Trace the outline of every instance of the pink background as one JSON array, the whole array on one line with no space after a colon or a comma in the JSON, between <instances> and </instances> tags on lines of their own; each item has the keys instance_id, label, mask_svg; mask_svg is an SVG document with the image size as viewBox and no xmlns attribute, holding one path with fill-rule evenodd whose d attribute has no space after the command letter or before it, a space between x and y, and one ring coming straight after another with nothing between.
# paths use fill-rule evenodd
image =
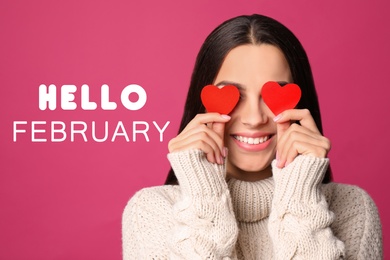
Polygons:
<instances>
[{"instance_id":1,"label":"pink background","mask_svg":"<svg viewBox=\"0 0 390 260\"><path fill-rule=\"evenodd\" d=\"M285 24L297 35L306 49L312 65L322 109L325 135L332 140L331 163L336 181L358 185L366 190L377 203L383 224L385 255L389 255L390 213L387 201L389 197L389 172L386 166L389 141L389 87L385 85L389 75L389 34L388 1L310 1L306 0L288 1L275 0L227 1L198 0L194 1L40 1L4 1L0 1L0 78L1 84L0 107L0 259L121 259L121 214L126 203L134 192L144 187L163 184L169 167L166 157L168 141L176 134L195 57L204 39L211 30L227 18L242 14L260 13L271 16ZM96 122L102 134L104 121L109 121L109 140L118 121L123 121L130 138L132 134L131 125L132 121L147 121L150 126L150 143L139 137L136 142L126 142L122 137L113 142L97 143L93 141L85 142L78 136L75 141L32 143L29 133L20 135L17 142L12 142L12 123L19 120L27 122L61 120L69 125L70 121ZM111 89L110 95L118 104L118 109L111 111L84 111L78 107L75 111L40 111L38 107L38 88L40 84L55 84L58 88L65 84L73 84L80 88L83 83L91 87L91 99L99 104L101 84L108 84ZM140 111L128 111L121 106L119 97L123 87L134 83L142 86L148 94L148 102ZM153 128L152 121L157 121L161 127L167 121L171 122L164 134L164 142L159 142L158 132ZM51 137L50 132L38 136ZM79 93L75 94L79 106Z\"/></svg>"}]
</instances>

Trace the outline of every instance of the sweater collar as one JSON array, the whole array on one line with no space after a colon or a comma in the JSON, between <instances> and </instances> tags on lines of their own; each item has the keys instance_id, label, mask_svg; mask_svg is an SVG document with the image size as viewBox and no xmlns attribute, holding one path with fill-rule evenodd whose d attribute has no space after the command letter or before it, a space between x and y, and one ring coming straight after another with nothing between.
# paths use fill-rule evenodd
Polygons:
<instances>
[{"instance_id":1,"label":"sweater collar","mask_svg":"<svg viewBox=\"0 0 390 260\"><path fill-rule=\"evenodd\" d=\"M269 216L273 195L274 186L274 182L272 177L265 179L260 181L252 182L241 181L236 179L230 179L228 182L228 186L231 194L232 202L235 214L238 221L249 222L254 222L259 221Z\"/></svg>"}]
</instances>

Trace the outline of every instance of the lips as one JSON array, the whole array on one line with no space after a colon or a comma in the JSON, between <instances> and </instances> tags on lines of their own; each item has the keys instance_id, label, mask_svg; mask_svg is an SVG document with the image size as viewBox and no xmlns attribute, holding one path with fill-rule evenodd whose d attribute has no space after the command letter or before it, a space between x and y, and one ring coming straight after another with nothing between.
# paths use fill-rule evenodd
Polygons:
<instances>
[{"instance_id":1,"label":"lips","mask_svg":"<svg viewBox=\"0 0 390 260\"><path fill-rule=\"evenodd\" d=\"M274 135L274 134L265 133L249 134L237 133L230 136L233 138L235 144L241 149L245 151L254 152L256 152L264 150L268 147L273 139Z\"/></svg>"},{"instance_id":2,"label":"lips","mask_svg":"<svg viewBox=\"0 0 390 260\"><path fill-rule=\"evenodd\" d=\"M271 135L260 137L250 137L235 135L233 135L233 139L234 138L240 142L247 144L254 145L256 145L261 144L265 142L271 138Z\"/></svg>"}]
</instances>

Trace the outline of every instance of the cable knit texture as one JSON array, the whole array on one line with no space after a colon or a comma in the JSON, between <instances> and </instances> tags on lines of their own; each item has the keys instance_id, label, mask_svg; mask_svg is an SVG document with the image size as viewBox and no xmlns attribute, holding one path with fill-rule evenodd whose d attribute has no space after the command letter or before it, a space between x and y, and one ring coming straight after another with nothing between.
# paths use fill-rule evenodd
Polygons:
<instances>
[{"instance_id":1,"label":"cable knit texture","mask_svg":"<svg viewBox=\"0 0 390 260\"><path fill-rule=\"evenodd\" d=\"M272 163L275 186L275 190L269 222L269 232L273 242L274 253L277 259L291 259L295 257L303 259L342 259L344 256L344 243L334 236L329 226L334 220L334 213L329 211L325 196L323 196L319 187L328 165L328 159L311 157L312 156L298 156L293 163L282 169L278 168L275 161Z\"/></svg>"},{"instance_id":2,"label":"cable knit texture","mask_svg":"<svg viewBox=\"0 0 390 260\"><path fill-rule=\"evenodd\" d=\"M276 168L276 161L272 163L273 177L255 182L248 182L232 179L225 181L225 166L209 163L203 152L196 149L168 154L168 158L179 181L179 185L169 185L142 189L131 198L124 211L122 221L123 259L130 259L366 259L382 259L382 241L381 226L376 206L367 193L358 187L334 183L320 184L328 165L328 159L324 159L307 156L299 156L289 165L282 169Z\"/></svg>"}]
</instances>

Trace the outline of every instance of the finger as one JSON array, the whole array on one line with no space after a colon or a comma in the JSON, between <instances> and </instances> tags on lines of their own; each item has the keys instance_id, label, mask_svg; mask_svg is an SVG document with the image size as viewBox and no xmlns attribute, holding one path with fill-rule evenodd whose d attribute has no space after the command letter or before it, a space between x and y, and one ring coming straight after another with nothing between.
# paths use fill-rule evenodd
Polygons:
<instances>
[{"instance_id":1,"label":"finger","mask_svg":"<svg viewBox=\"0 0 390 260\"><path fill-rule=\"evenodd\" d=\"M278 141L281 142L286 139L293 138L295 133L301 133L311 137L318 140L322 140L327 139L319 133L311 130L303 126L296 123L293 123L289 125L288 129L284 131L283 136L280 137ZM286 123L281 123L284 124Z\"/></svg>"},{"instance_id":2,"label":"finger","mask_svg":"<svg viewBox=\"0 0 390 260\"><path fill-rule=\"evenodd\" d=\"M208 129L205 131L197 131L197 129L192 129L192 131L185 134L186 136L180 135L170 141L168 145L169 151L172 152L184 150L189 149L199 149L206 153L208 158L210 162L215 162L222 163L221 156L222 155L221 146L222 141L216 133L209 129L205 126L202 127ZM215 158L210 161L211 156Z\"/></svg>"},{"instance_id":3,"label":"finger","mask_svg":"<svg viewBox=\"0 0 390 260\"><path fill-rule=\"evenodd\" d=\"M279 141L287 130L288 130L291 124L290 121L286 121L288 122L283 122L279 123L279 121L276 125L277 129L277 140L279 144Z\"/></svg>"},{"instance_id":4,"label":"finger","mask_svg":"<svg viewBox=\"0 0 390 260\"><path fill-rule=\"evenodd\" d=\"M286 155L285 164L286 166L292 162L298 155L299 154L303 154L312 156L320 158L325 158L327 154L327 150L323 147L322 146L314 145L311 143L303 142L299 141L295 141L293 145L292 149L289 149Z\"/></svg>"},{"instance_id":5,"label":"finger","mask_svg":"<svg viewBox=\"0 0 390 260\"><path fill-rule=\"evenodd\" d=\"M283 167L293 161L298 154L308 155L312 155L318 157L325 158L331 147L329 139L318 134L314 133L307 129L294 123L278 142L278 166Z\"/></svg>"},{"instance_id":6,"label":"finger","mask_svg":"<svg viewBox=\"0 0 390 260\"><path fill-rule=\"evenodd\" d=\"M288 147L288 143L290 143L296 141L306 142L317 146L320 146L329 151L331 147L329 139L304 127L297 124L292 124L289 128L280 139L278 142L279 147L280 146L284 146Z\"/></svg>"},{"instance_id":7,"label":"finger","mask_svg":"<svg viewBox=\"0 0 390 260\"><path fill-rule=\"evenodd\" d=\"M186 142L186 140L191 138L190 137L194 138L194 136L195 136L200 139L205 139L209 137L215 142L221 151L222 153L223 149L223 138L222 138L212 129L205 125L199 125L198 127L190 129L186 132L179 135L177 141L182 142Z\"/></svg>"},{"instance_id":8,"label":"finger","mask_svg":"<svg viewBox=\"0 0 390 260\"><path fill-rule=\"evenodd\" d=\"M284 159L283 161L284 157L281 157L282 153L280 150L280 147L283 147L280 143L285 133L289 128L290 126L290 122L288 121L286 122L280 122L282 123L277 122L276 127L277 125L277 150L276 152L277 166L281 168L284 167L285 162Z\"/></svg>"},{"instance_id":9,"label":"finger","mask_svg":"<svg viewBox=\"0 0 390 260\"><path fill-rule=\"evenodd\" d=\"M206 154L206 157L209 162L214 163L223 164L223 160L219 150L217 146L215 146L211 140L211 139L207 140L195 138L185 143L181 142L179 143L180 145L175 148L175 151L179 151L193 149L198 149L202 151Z\"/></svg>"},{"instance_id":10,"label":"finger","mask_svg":"<svg viewBox=\"0 0 390 260\"><path fill-rule=\"evenodd\" d=\"M197 131L194 128L191 132L187 132L185 136L181 135L177 136L170 144L170 147L172 151L178 150L182 150L181 147L184 147L191 143L198 141L207 143L215 149L213 150L219 150L220 145L217 142L215 138L219 139L219 136L215 133L212 132L212 130L209 130L209 133L205 131ZM215 137L209 136L211 135L215 135ZM195 147L198 148L200 147Z\"/></svg>"},{"instance_id":11,"label":"finger","mask_svg":"<svg viewBox=\"0 0 390 260\"><path fill-rule=\"evenodd\" d=\"M286 166L292 162L301 152L302 154L309 149L311 149L307 146L314 146L313 144L309 143L299 140L294 140L290 141L290 139L287 143L283 144L282 148L279 149L278 152L277 167L282 168Z\"/></svg>"},{"instance_id":12,"label":"finger","mask_svg":"<svg viewBox=\"0 0 390 260\"><path fill-rule=\"evenodd\" d=\"M299 143L307 142L311 138L302 133L298 133L296 132L291 135L290 133L286 133L286 134L278 145L278 166L283 167L292 161L299 154L297 144ZM302 147L301 149L300 149L302 152Z\"/></svg>"},{"instance_id":13,"label":"finger","mask_svg":"<svg viewBox=\"0 0 390 260\"><path fill-rule=\"evenodd\" d=\"M274 118L274 121L278 123L282 123L294 121L299 121L301 125L309 129L314 132L319 133L320 133L316 124L309 110L307 109L289 109L291 110L286 110Z\"/></svg>"},{"instance_id":14,"label":"finger","mask_svg":"<svg viewBox=\"0 0 390 260\"><path fill-rule=\"evenodd\" d=\"M226 122L230 120L230 116L226 115L222 115L218 113L207 113L203 114L197 114L190 122L183 131L190 129L199 125L202 124L204 125L208 123L219 122Z\"/></svg>"},{"instance_id":15,"label":"finger","mask_svg":"<svg viewBox=\"0 0 390 260\"><path fill-rule=\"evenodd\" d=\"M199 114L193 118L190 122L177 137L173 138L168 144L168 148L170 152L183 150L188 149L199 149L206 153L207 159L211 162L223 163L223 159L221 155L226 154L223 145L223 133L220 137L221 127L217 125L216 129L218 132L218 134L214 131L213 126L214 122L218 124L220 123L223 124L230 120L230 117L226 115L221 115L217 113L208 113L204 114ZM212 150L211 152L210 147Z\"/></svg>"}]
</instances>

